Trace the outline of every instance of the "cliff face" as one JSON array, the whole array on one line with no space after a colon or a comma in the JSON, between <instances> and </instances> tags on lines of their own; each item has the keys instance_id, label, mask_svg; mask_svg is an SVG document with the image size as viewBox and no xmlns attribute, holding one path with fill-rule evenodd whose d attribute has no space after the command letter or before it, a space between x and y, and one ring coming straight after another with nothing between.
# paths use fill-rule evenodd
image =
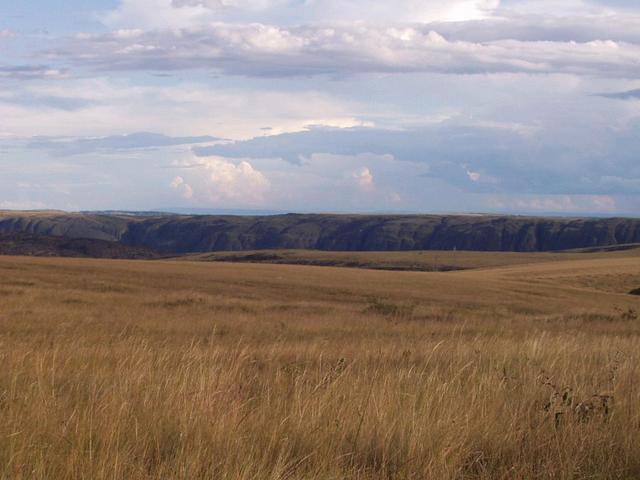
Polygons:
<instances>
[{"instance_id":1,"label":"cliff face","mask_svg":"<svg viewBox=\"0 0 640 480\"><path fill-rule=\"evenodd\" d=\"M135 247L145 247L164 254L218 251L273 249L312 249L342 251L457 250L534 252L599 247L640 242L640 219L572 219L527 217L403 215L386 216L370 215L285 215L262 217L202 216L145 216L49 213L0 213L0 233L23 233L35 235L102 240Z\"/></svg>"}]
</instances>

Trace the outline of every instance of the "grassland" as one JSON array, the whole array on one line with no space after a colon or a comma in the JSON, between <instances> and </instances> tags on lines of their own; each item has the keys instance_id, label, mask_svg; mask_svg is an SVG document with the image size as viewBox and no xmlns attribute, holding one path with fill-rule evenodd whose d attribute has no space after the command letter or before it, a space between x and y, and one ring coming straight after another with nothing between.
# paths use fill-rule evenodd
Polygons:
<instances>
[{"instance_id":1,"label":"grassland","mask_svg":"<svg viewBox=\"0 0 640 480\"><path fill-rule=\"evenodd\" d=\"M573 254L570 258L524 262L501 261L477 270L432 273L179 261L121 261L0 257L0 479L363 479L634 479L640 477L640 299L627 293L640 285L640 259L634 251L611 254ZM466 262L461 252L450 261Z\"/></svg>"},{"instance_id":2,"label":"grassland","mask_svg":"<svg viewBox=\"0 0 640 480\"><path fill-rule=\"evenodd\" d=\"M583 251L551 252L538 253L502 252L442 251L357 252L337 252L313 250L271 250L224 252L216 252L188 255L175 258L182 260L213 262L254 263L290 265L325 266L376 269L383 270L437 272L552 262L584 259L627 258L640 255L640 245L627 245Z\"/></svg>"}]
</instances>

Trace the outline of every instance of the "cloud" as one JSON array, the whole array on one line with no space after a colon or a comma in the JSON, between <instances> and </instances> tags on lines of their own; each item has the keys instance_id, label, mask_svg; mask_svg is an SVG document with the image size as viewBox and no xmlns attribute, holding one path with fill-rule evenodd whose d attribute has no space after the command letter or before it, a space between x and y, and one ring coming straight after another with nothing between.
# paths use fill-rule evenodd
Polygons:
<instances>
[{"instance_id":1,"label":"cloud","mask_svg":"<svg viewBox=\"0 0 640 480\"><path fill-rule=\"evenodd\" d=\"M291 0L171 0L171 6L174 8L188 8L201 7L212 10L212 14L217 14L217 15L241 12L246 14L252 12L263 12L279 8L291 8L295 6ZM312 2L307 2L306 6Z\"/></svg>"},{"instance_id":2,"label":"cloud","mask_svg":"<svg viewBox=\"0 0 640 480\"><path fill-rule=\"evenodd\" d=\"M263 205L265 197L270 188L270 182L262 173L257 170L246 160L236 164L220 158L205 159L205 168L209 176L208 181L208 196L211 203L223 203L230 202L242 205Z\"/></svg>"},{"instance_id":3,"label":"cloud","mask_svg":"<svg viewBox=\"0 0 640 480\"><path fill-rule=\"evenodd\" d=\"M446 2L430 0L397 0L393 2L373 2L365 0L312 0L304 4L294 16L296 21L336 22L355 21L365 21L374 23L385 22L404 22L465 21L483 18L490 16L500 4L500 0L450 0ZM295 4L295 0L291 0L287 3L291 6Z\"/></svg>"},{"instance_id":4,"label":"cloud","mask_svg":"<svg viewBox=\"0 0 640 480\"><path fill-rule=\"evenodd\" d=\"M312 125L325 125L339 127L349 127L369 124L356 116L362 109L358 102L307 89L285 90L244 88L233 85L211 88L203 82L176 81L166 85L142 84L126 79L98 78L85 79L69 78L62 82L25 82L7 90L0 89L0 116L4 133L19 137L68 137L81 141L72 145L73 149L104 148L109 147L108 143L132 141L123 136L143 129L173 137L202 137L247 138L264 134L263 127L269 125L273 134L303 130ZM63 141L46 147L64 149ZM113 137L108 141L99 139Z\"/></svg>"},{"instance_id":5,"label":"cloud","mask_svg":"<svg viewBox=\"0 0 640 480\"><path fill-rule=\"evenodd\" d=\"M467 175L471 181L475 182L479 182L482 178L482 175L478 172L474 172L467 169L466 171Z\"/></svg>"},{"instance_id":6,"label":"cloud","mask_svg":"<svg viewBox=\"0 0 640 480\"><path fill-rule=\"evenodd\" d=\"M445 2L430 0L397 0L393 2L372 2L365 0L307 0L303 2L296 0L122 0L117 8L102 14L100 18L109 26L120 28L184 29L209 23L213 21L241 19L258 22L268 20L289 24L363 21L376 22L403 21L417 22L438 21L463 21L488 17L500 4L500 0L449 0Z\"/></svg>"},{"instance_id":7,"label":"cloud","mask_svg":"<svg viewBox=\"0 0 640 480\"><path fill-rule=\"evenodd\" d=\"M3 29L5 30L0 30L0 39L11 38L15 37L16 36L15 32L12 31L7 29Z\"/></svg>"},{"instance_id":8,"label":"cloud","mask_svg":"<svg viewBox=\"0 0 640 480\"><path fill-rule=\"evenodd\" d=\"M268 136L207 147L194 147L194 151L198 156L217 155L232 158L282 158L294 164L303 163L305 158L317 153L324 153L336 155L356 155L364 153L379 155L393 155L396 159L404 161L435 161L442 160L452 151L458 151L465 155L470 155L480 147L492 147L497 152L507 139L518 141L521 137L516 134L499 135L503 131L486 128L453 127L442 125L428 129L396 130L373 128L312 128L307 131ZM494 142L500 135L501 143Z\"/></svg>"},{"instance_id":9,"label":"cloud","mask_svg":"<svg viewBox=\"0 0 640 480\"><path fill-rule=\"evenodd\" d=\"M189 200L193 198L194 194L193 188L188 184L184 180L181 176L176 176L170 185L172 189L177 191L182 197Z\"/></svg>"},{"instance_id":10,"label":"cloud","mask_svg":"<svg viewBox=\"0 0 640 480\"><path fill-rule=\"evenodd\" d=\"M542 196L526 195L515 195L511 196L493 197L488 199L488 205L490 208L508 212L531 212L541 214L549 213L580 214L610 214L616 211L617 207L617 202L613 197L605 195L546 195Z\"/></svg>"},{"instance_id":11,"label":"cloud","mask_svg":"<svg viewBox=\"0 0 640 480\"><path fill-rule=\"evenodd\" d=\"M122 0L117 8L100 14L98 18L107 25L126 29L131 28L183 28L206 20L211 12L207 9L199 5L190 6L182 5L173 5L171 0Z\"/></svg>"},{"instance_id":12,"label":"cloud","mask_svg":"<svg viewBox=\"0 0 640 480\"><path fill-rule=\"evenodd\" d=\"M474 171L469 169L468 165L462 165L469 179L476 184L488 184L496 186L500 183L500 179L482 172L478 171Z\"/></svg>"},{"instance_id":13,"label":"cloud","mask_svg":"<svg viewBox=\"0 0 640 480\"><path fill-rule=\"evenodd\" d=\"M196 200L199 204L209 206L226 206L230 205L251 206L260 206L264 204L271 187L271 183L265 175L259 171L247 160L243 160L236 163L220 157L211 157L202 160L195 165L191 162L179 162L174 165L178 168L185 168L183 176L176 176L171 184L172 189L176 190L185 198Z\"/></svg>"},{"instance_id":14,"label":"cloud","mask_svg":"<svg viewBox=\"0 0 640 480\"><path fill-rule=\"evenodd\" d=\"M56 79L65 77L66 73L64 70L40 65L12 65L8 66L0 66L0 79L34 80L51 79Z\"/></svg>"},{"instance_id":15,"label":"cloud","mask_svg":"<svg viewBox=\"0 0 640 480\"><path fill-rule=\"evenodd\" d=\"M550 7L545 7L546 12L534 14L523 14L508 12L498 17L464 22L443 22L431 23L422 27L431 29L453 41L464 41L474 43L484 43L505 40L516 40L522 42L531 42L586 43L599 40L609 40L619 43L640 43L640 15L609 13L600 15L584 13L569 15L549 14Z\"/></svg>"},{"instance_id":16,"label":"cloud","mask_svg":"<svg viewBox=\"0 0 640 480\"><path fill-rule=\"evenodd\" d=\"M268 196L269 203L280 210L335 211L362 211L367 210L388 211L409 205L423 194L429 182L419 176L428 170L422 165L411 162L399 162L389 155L362 154L354 155L338 155L317 153L304 158L302 162L294 167L280 159L251 159L251 164L267 175L271 183L271 190ZM399 188L404 192L401 198L396 192Z\"/></svg>"},{"instance_id":17,"label":"cloud","mask_svg":"<svg viewBox=\"0 0 640 480\"><path fill-rule=\"evenodd\" d=\"M589 3L601 5L607 7L611 9L617 9L619 8L631 10L636 10L640 9L640 6L636 0L589 0Z\"/></svg>"},{"instance_id":18,"label":"cloud","mask_svg":"<svg viewBox=\"0 0 640 480\"><path fill-rule=\"evenodd\" d=\"M526 135L514 130L467 125L445 124L401 131L371 128L337 129L313 129L309 131L264 137L207 147L194 147L195 155L217 155L229 158L281 158L295 165L305 165L308 159L318 154L349 156L367 154L391 157L397 165L406 162L424 166L426 171L419 174L425 179L437 179L463 191L483 194L496 193L601 195L613 193L640 194L640 182L630 180L640 178L640 172L635 155L640 148L636 128L628 129L624 135L619 132L601 133L597 141L598 150L594 151L591 145L578 138L573 145L555 145L546 139L546 135L555 136L557 132L542 132L532 135Z\"/></svg>"},{"instance_id":19,"label":"cloud","mask_svg":"<svg viewBox=\"0 0 640 480\"><path fill-rule=\"evenodd\" d=\"M487 199L498 197L527 209L557 208L600 209L637 207L640 190L640 107L637 81L640 73L640 6L623 0L399 0L395 2L359 0L114 0L112 10L98 14L103 26L85 22L88 32L69 33L65 38L32 35L0 42L4 55L0 81L0 187L6 199L23 198L18 182L30 183L32 197L56 206L79 201L103 209L109 201L152 209L175 201L194 206L251 206L288 210L303 205L310 210L385 210L390 208L444 210L487 209ZM71 32L79 23L59 19L50 27ZM173 161L192 152L197 155L176 166ZM33 31L17 19L16 31Z\"/></svg>"},{"instance_id":20,"label":"cloud","mask_svg":"<svg viewBox=\"0 0 640 480\"><path fill-rule=\"evenodd\" d=\"M373 189L374 185L374 179L373 175L368 167L362 167L362 168L352 173L352 177L358 187L363 190L367 191Z\"/></svg>"},{"instance_id":21,"label":"cloud","mask_svg":"<svg viewBox=\"0 0 640 480\"><path fill-rule=\"evenodd\" d=\"M33 108L37 107L41 108L68 111L68 112L79 111L92 106L92 101L80 98L76 98L72 93L65 95L40 95L26 91L21 91L15 88L12 92L5 95L0 95L0 101L6 104L11 104L16 106L27 105Z\"/></svg>"},{"instance_id":22,"label":"cloud","mask_svg":"<svg viewBox=\"0 0 640 480\"><path fill-rule=\"evenodd\" d=\"M640 99L640 89L635 89L633 90L625 91L621 92L605 93L599 94L599 96L612 99L626 100L631 99Z\"/></svg>"},{"instance_id":23,"label":"cloud","mask_svg":"<svg viewBox=\"0 0 640 480\"><path fill-rule=\"evenodd\" d=\"M101 152L105 153L139 149L210 143L221 140L219 138L208 136L182 137L173 137L155 133L143 132L129 134L101 137L64 138L36 137L26 144L29 148L47 150L57 156L68 156L89 153Z\"/></svg>"},{"instance_id":24,"label":"cloud","mask_svg":"<svg viewBox=\"0 0 640 480\"><path fill-rule=\"evenodd\" d=\"M325 74L338 75L365 73L409 73L414 72L456 74L515 73L544 74L556 73L636 78L640 73L637 59L640 54L640 16L581 17L568 19L532 17L493 18L462 22L414 23L394 23L387 20L384 24L344 23L294 26L260 23L233 23L213 21L178 29L120 30L105 34L84 35L50 51L50 55L82 65L109 71L130 70L169 71L195 69L229 74L262 77L276 77Z\"/></svg>"},{"instance_id":25,"label":"cloud","mask_svg":"<svg viewBox=\"0 0 640 480\"><path fill-rule=\"evenodd\" d=\"M589 17L595 20L600 16L611 16L628 17L639 10L636 0L538 0L534 1L506 0L449 0L445 2L438 0L397 0L393 2L372 2L368 0L149 0L121 0L116 8L101 15L102 20L110 26L118 28L145 27L182 29L223 20L258 22L271 22L291 25L359 22L380 23L394 23L465 22L537 15L558 19L578 16Z\"/></svg>"}]
</instances>

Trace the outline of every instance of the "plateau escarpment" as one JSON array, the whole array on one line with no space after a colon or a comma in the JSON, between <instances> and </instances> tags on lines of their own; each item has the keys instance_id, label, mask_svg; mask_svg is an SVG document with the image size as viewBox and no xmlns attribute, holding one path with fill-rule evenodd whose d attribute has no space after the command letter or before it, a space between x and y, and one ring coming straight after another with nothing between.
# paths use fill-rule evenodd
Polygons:
<instances>
[{"instance_id":1,"label":"plateau escarpment","mask_svg":"<svg viewBox=\"0 0 640 480\"><path fill-rule=\"evenodd\" d=\"M327 215L295 214L268 216L217 216L97 214L74 214L59 212L0 212L0 234L24 234L72 239L88 239L116 243L130 247L149 249L162 254L179 254L224 251L236 251L274 249L308 249L332 251L382 251L449 250L534 252L603 247L640 243L640 220L619 218L560 218L466 215Z\"/></svg>"}]
</instances>

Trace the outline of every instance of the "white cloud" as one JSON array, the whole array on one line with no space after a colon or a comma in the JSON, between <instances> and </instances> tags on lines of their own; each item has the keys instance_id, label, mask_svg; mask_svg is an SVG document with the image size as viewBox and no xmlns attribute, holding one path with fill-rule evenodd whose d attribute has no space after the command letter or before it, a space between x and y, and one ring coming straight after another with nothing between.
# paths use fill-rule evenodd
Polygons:
<instances>
[{"instance_id":1,"label":"white cloud","mask_svg":"<svg viewBox=\"0 0 640 480\"><path fill-rule=\"evenodd\" d=\"M275 208L290 209L292 205L297 209L304 208L312 210L331 211L368 210L375 209L379 211L393 210L405 204L405 200L415 199L416 192L424 188L424 179L419 178L426 170L425 166L409 162L399 162L390 155L361 154L357 155L336 155L316 153L303 158L301 163L292 169L290 164L280 159L253 159L252 163L268 174L272 184L271 201ZM398 187L404 190L402 197L397 193Z\"/></svg>"},{"instance_id":2,"label":"white cloud","mask_svg":"<svg viewBox=\"0 0 640 480\"><path fill-rule=\"evenodd\" d=\"M618 8L581 0L501 2L497 0L399 0L395 2L372 2L368 0L178 0L122 0L119 7L100 16L114 31L110 33L77 36L50 53L79 64L109 70L174 70L196 69L251 76L270 76L399 72L472 73L519 72L539 74L560 73L637 78L640 68L636 60L640 54L640 15Z\"/></svg>"},{"instance_id":3,"label":"white cloud","mask_svg":"<svg viewBox=\"0 0 640 480\"><path fill-rule=\"evenodd\" d=\"M470 180L474 182L478 182L481 180L482 176L479 172L474 172L468 169L466 169L467 176L468 176Z\"/></svg>"},{"instance_id":4,"label":"white cloud","mask_svg":"<svg viewBox=\"0 0 640 480\"><path fill-rule=\"evenodd\" d=\"M277 7L284 6L290 6L290 0L122 0L116 9L101 13L98 18L108 26L116 28L133 29L166 29L179 30L204 25L230 14L243 14L248 15L254 13L267 12Z\"/></svg>"},{"instance_id":5,"label":"white cloud","mask_svg":"<svg viewBox=\"0 0 640 480\"><path fill-rule=\"evenodd\" d=\"M179 170L179 178L174 178L174 192L185 184L192 186L194 194L189 204L205 207L220 207L235 208L254 207L293 211L359 211L375 209L379 211L389 211L410 205L419 192L424 192L424 181L419 175L426 170L419 165L403 162L396 162L392 157L367 154L348 156L313 154L294 168L284 160L273 158L249 158L232 160L224 157L188 158L174 164L174 168ZM402 196L397 193L398 188L402 188Z\"/></svg>"},{"instance_id":6,"label":"white cloud","mask_svg":"<svg viewBox=\"0 0 640 480\"><path fill-rule=\"evenodd\" d=\"M204 25L213 21L229 18L240 18L251 21L275 20L279 23L316 23L365 21L372 22L395 22L464 21L488 18L499 6L501 0L449 0L445 2L438 0L397 0L393 2L361 0L306 0L302 3L298 0L122 0L116 9L103 13L99 17L105 24L117 28L181 29Z\"/></svg>"},{"instance_id":7,"label":"white cloud","mask_svg":"<svg viewBox=\"0 0 640 480\"><path fill-rule=\"evenodd\" d=\"M640 45L623 41L617 41L593 37L580 42L547 38L521 40L512 36L485 41L455 39L455 35L445 36L437 31L439 25L403 25L379 26L356 24L327 27L306 26L290 28L263 24L238 24L217 22L178 31L152 31L133 38L116 33L90 36L81 42L72 41L54 53L59 56L83 65L112 70L158 70L199 69L251 76L274 76L332 74L419 72L459 74L518 72L538 74L561 73L618 77L637 77L640 73ZM488 25L500 31L499 25Z\"/></svg>"},{"instance_id":8,"label":"white cloud","mask_svg":"<svg viewBox=\"0 0 640 480\"><path fill-rule=\"evenodd\" d=\"M207 158L204 162L208 175L208 196L211 203L230 202L242 205L262 205L270 188L270 182L261 172L257 170L247 161L242 161L237 164L221 158Z\"/></svg>"},{"instance_id":9,"label":"white cloud","mask_svg":"<svg viewBox=\"0 0 640 480\"><path fill-rule=\"evenodd\" d=\"M177 8L202 6L218 12L232 10L257 11L263 11L277 7L290 5L291 0L172 0L173 7Z\"/></svg>"},{"instance_id":10,"label":"white cloud","mask_svg":"<svg viewBox=\"0 0 640 480\"><path fill-rule=\"evenodd\" d=\"M66 72L63 70L47 66L31 65L12 65L4 66L0 65L0 79L32 80L37 79L58 79L66 77Z\"/></svg>"},{"instance_id":11,"label":"white cloud","mask_svg":"<svg viewBox=\"0 0 640 480\"><path fill-rule=\"evenodd\" d=\"M371 184L368 174L375 172L376 191L380 186L397 189L405 177L397 178L394 174L408 168L413 171L407 176L416 175L444 182L463 191L489 194L494 193L598 195L612 193L637 194L640 190L640 169L637 165L638 127L619 129L605 125L601 128L590 121L573 131L555 128L525 135L511 129L456 124L455 122L412 129L313 129L309 131L195 148L196 155L216 155L228 158L279 158L297 166L295 170L324 162L326 169L342 172L351 187ZM618 102L595 98L599 102L608 102L617 108ZM611 111L601 115L606 119L616 115ZM558 136L564 142L558 145ZM388 184L391 178L397 183ZM579 109L574 115L581 116Z\"/></svg>"},{"instance_id":12,"label":"white cloud","mask_svg":"<svg viewBox=\"0 0 640 480\"><path fill-rule=\"evenodd\" d=\"M374 185L374 179L373 175L368 167L363 167L350 174L359 188L366 191L373 189Z\"/></svg>"},{"instance_id":13,"label":"white cloud","mask_svg":"<svg viewBox=\"0 0 640 480\"><path fill-rule=\"evenodd\" d=\"M450 0L445 2L437 0L397 0L393 2L374 2L366 0L312 0L305 3L307 12L302 12L301 17L307 19L311 18L323 21L359 21L381 22L400 21L421 22L440 21L465 21L489 17L500 4L500 0Z\"/></svg>"},{"instance_id":14,"label":"white cloud","mask_svg":"<svg viewBox=\"0 0 640 480\"><path fill-rule=\"evenodd\" d=\"M101 197L153 208L178 200L189 205L258 205L286 209L303 204L315 209L385 210L394 205L418 209L481 208L485 199L499 195L504 209L603 211L621 208L623 195L638 197L640 190L639 143L640 9L629 0L397 0L117 0L114 10L99 15L106 27L60 39L33 36L0 42L0 49L16 46L0 68L0 181L6 199L23 198L16 182L51 185L50 170L59 170L54 182L62 188L46 187L32 196L57 206L64 191L95 206ZM193 153L202 156L201 164L167 173L172 161ZM208 135L236 140L195 144L192 137ZM129 134L154 131L149 139ZM31 58L34 65L10 65ZM0 38L10 38L14 32L1 31ZM16 31L29 30L18 22Z\"/></svg>"},{"instance_id":15,"label":"white cloud","mask_svg":"<svg viewBox=\"0 0 640 480\"><path fill-rule=\"evenodd\" d=\"M15 36L16 35L15 32L11 31L11 30L6 29L4 30L0 30L0 39L7 38L11 38Z\"/></svg>"},{"instance_id":16,"label":"white cloud","mask_svg":"<svg viewBox=\"0 0 640 480\"><path fill-rule=\"evenodd\" d=\"M203 84L184 82L164 86L142 85L102 78L88 79L70 79L61 83L40 83L25 85L5 97L0 93L0 129L4 134L22 137L42 136L63 137L103 137L128 134L144 130L177 137L200 135L211 135L227 138L248 138L264 134L263 126L271 126L270 134L304 131L314 124L342 128L371 124L356 118L362 108L359 104L314 91L285 92L272 90L251 90L236 88L212 89ZM71 95L77 105L74 109L59 108L57 104Z\"/></svg>"},{"instance_id":17,"label":"white cloud","mask_svg":"<svg viewBox=\"0 0 640 480\"><path fill-rule=\"evenodd\" d=\"M483 172L475 171L471 170L468 166L463 166L463 167L469 180L477 184L494 185L498 185L500 182L500 180L494 176L489 175Z\"/></svg>"},{"instance_id":18,"label":"white cloud","mask_svg":"<svg viewBox=\"0 0 640 480\"><path fill-rule=\"evenodd\" d=\"M191 161L183 161L175 164L176 168L184 168L184 173L180 176L175 177L171 183L171 188L179 193L184 199L192 199L199 204L212 207L219 206L263 206L271 189L271 183L267 177L247 160L235 162L219 157L211 157L198 160L196 164Z\"/></svg>"},{"instance_id":19,"label":"white cloud","mask_svg":"<svg viewBox=\"0 0 640 480\"><path fill-rule=\"evenodd\" d=\"M176 176L173 180L170 185L172 189L177 191L183 198L188 199L192 199L194 195L193 188L189 184L185 183L184 179L180 176Z\"/></svg>"},{"instance_id":20,"label":"white cloud","mask_svg":"<svg viewBox=\"0 0 640 480\"><path fill-rule=\"evenodd\" d=\"M143 28L147 29L166 28L181 28L195 24L208 17L210 11L201 5L187 6L180 8L174 7L171 0L123 0L116 9L101 14L98 18L107 25L119 28Z\"/></svg>"}]
</instances>

